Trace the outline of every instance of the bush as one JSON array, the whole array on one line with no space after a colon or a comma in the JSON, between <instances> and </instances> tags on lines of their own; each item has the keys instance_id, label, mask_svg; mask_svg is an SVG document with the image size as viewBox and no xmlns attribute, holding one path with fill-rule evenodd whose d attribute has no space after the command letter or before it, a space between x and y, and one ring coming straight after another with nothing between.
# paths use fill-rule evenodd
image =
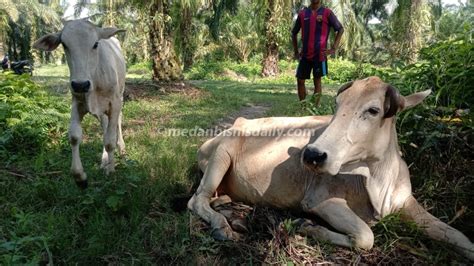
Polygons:
<instances>
[{"instance_id":1,"label":"bush","mask_svg":"<svg viewBox=\"0 0 474 266\"><path fill-rule=\"evenodd\" d=\"M414 64L398 67L394 69L374 69L373 73L379 76L384 80L399 88L405 95L419 90L433 89L437 105L446 106L451 106L459 108L469 108L474 102L474 92L471 88L474 83L474 50L474 43L471 41L459 39L453 40L438 42L420 50L420 61Z\"/></svg>"},{"instance_id":2,"label":"bush","mask_svg":"<svg viewBox=\"0 0 474 266\"><path fill-rule=\"evenodd\" d=\"M261 66L259 62L253 61L243 64L237 63L235 62L223 61L221 62L201 62L194 64L190 70L185 74L186 79L193 80L231 80L234 78L228 75L229 72L235 72L235 76L239 76L242 78L250 79L254 79L261 74Z\"/></svg>"},{"instance_id":3,"label":"bush","mask_svg":"<svg viewBox=\"0 0 474 266\"><path fill-rule=\"evenodd\" d=\"M406 161L410 163L411 180L415 195L422 204L432 207L431 212L437 217L443 217L442 221L446 222L462 213L463 218L451 225L469 235L474 232L474 226L468 222L474 220L473 204L471 200L474 196L474 171L472 157L472 149L474 145L474 127L472 115L464 114L460 116L456 113L454 108L436 107L424 104L418 107L406 111L401 114L397 122L400 147ZM462 211L463 207L467 207L467 211Z\"/></svg>"},{"instance_id":4,"label":"bush","mask_svg":"<svg viewBox=\"0 0 474 266\"><path fill-rule=\"evenodd\" d=\"M16 159L15 156L27 154L35 154L55 143L52 139L60 142L65 139L63 135L67 132L67 121L69 114L67 105L53 96L47 94L46 91L31 81L28 75L19 76L9 73L0 73L0 159L3 161L11 161Z\"/></svg>"},{"instance_id":5,"label":"bush","mask_svg":"<svg viewBox=\"0 0 474 266\"><path fill-rule=\"evenodd\" d=\"M144 61L136 64L134 64L128 67L127 72L127 73L140 74L146 74L150 72L151 72L152 66L152 62L148 61Z\"/></svg>"},{"instance_id":6,"label":"bush","mask_svg":"<svg viewBox=\"0 0 474 266\"><path fill-rule=\"evenodd\" d=\"M457 40L443 41L422 49L420 53L420 58L425 61L419 68L419 73L423 80L433 88L436 94L436 98L445 106L452 105L465 108L474 105L474 90L472 90L472 84L474 84L474 43L467 40L459 39Z\"/></svg>"}]
</instances>

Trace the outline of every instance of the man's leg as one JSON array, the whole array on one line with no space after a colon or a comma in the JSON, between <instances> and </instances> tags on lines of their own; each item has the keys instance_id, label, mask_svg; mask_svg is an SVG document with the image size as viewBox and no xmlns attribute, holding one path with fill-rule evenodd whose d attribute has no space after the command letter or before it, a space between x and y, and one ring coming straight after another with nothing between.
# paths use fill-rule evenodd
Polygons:
<instances>
[{"instance_id":1,"label":"man's leg","mask_svg":"<svg viewBox=\"0 0 474 266\"><path fill-rule=\"evenodd\" d=\"M298 94L300 102L306 98L306 94L305 81L304 79L297 79Z\"/></svg>"},{"instance_id":2,"label":"man's leg","mask_svg":"<svg viewBox=\"0 0 474 266\"><path fill-rule=\"evenodd\" d=\"M297 85L299 100L301 101L305 100L306 96L305 80L310 78L310 76L312 68L312 63L308 62L305 58L302 58L299 63L297 69L296 75L297 81Z\"/></svg>"},{"instance_id":3,"label":"man's leg","mask_svg":"<svg viewBox=\"0 0 474 266\"><path fill-rule=\"evenodd\" d=\"M314 92L316 100L315 104L317 105L315 106L319 106L321 95L322 97L321 80L321 76L315 76L314 79Z\"/></svg>"}]
</instances>

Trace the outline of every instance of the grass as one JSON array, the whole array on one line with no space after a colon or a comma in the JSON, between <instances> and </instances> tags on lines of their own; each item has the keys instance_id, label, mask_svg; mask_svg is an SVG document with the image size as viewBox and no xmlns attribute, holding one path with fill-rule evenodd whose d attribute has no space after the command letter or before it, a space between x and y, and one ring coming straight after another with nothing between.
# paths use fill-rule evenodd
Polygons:
<instances>
[{"instance_id":1,"label":"grass","mask_svg":"<svg viewBox=\"0 0 474 266\"><path fill-rule=\"evenodd\" d=\"M101 131L98 122L90 116L86 117L83 126L84 141L81 145L81 159L89 178L90 188L84 191L78 190L69 174L71 153L67 141L59 141L44 153L19 158L15 164L0 169L0 264L125 264L214 264L297 263L330 261L341 263L359 262L376 263L385 259L385 263L444 263L459 260L459 256L443 250L444 246L427 240L429 250L422 242L426 239L416 234L402 234L405 227L396 216L384 220L375 227L377 246L372 252L352 251L301 237L295 234L290 221L297 218L295 214L256 207L251 217L250 232L245 242L218 242L212 239L206 225L186 212L174 212L172 202L176 196L189 194L196 181L196 151L204 139L200 137L168 137L158 133L158 128L209 128L218 120L250 104L264 104L271 107L267 116L291 116L309 114L297 101L295 84L269 80L259 83L227 81L192 81L193 85L200 88L172 92L151 86L136 75L148 75L138 71L128 77L130 92L124 107L124 135L127 148L127 156L119 159L116 173L106 177L99 167L101 148ZM35 70L35 80L47 87L50 93L61 96L65 102L70 102L70 94L67 88L67 68L46 66ZM322 106L317 112L330 113L336 86L325 86ZM408 252L399 246L412 248Z\"/></svg>"}]
</instances>

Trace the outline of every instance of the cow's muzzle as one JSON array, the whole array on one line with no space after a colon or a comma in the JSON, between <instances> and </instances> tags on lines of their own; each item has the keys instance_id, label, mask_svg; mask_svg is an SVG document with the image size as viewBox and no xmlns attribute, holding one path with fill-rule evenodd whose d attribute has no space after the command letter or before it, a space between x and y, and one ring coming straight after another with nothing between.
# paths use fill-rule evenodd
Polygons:
<instances>
[{"instance_id":1,"label":"cow's muzzle","mask_svg":"<svg viewBox=\"0 0 474 266\"><path fill-rule=\"evenodd\" d=\"M88 81L71 81L71 85L72 89L75 93L85 93L89 91L91 85L90 81L86 80Z\"/></svg>"},{"instance_id":2,"label":"cow's muzzle","mask_svg":"<svg viewBox=\"0 0 474 266\"><path fill-rule=\"evenodd\" d=\"M328 157L326 152L321 151L315 147L309 146L307 146L304 151L303 154L303 158L302 158L304 163L313 167L319 166L323 164L327 160L327 156Z\"/></svg>"}]
</instances>

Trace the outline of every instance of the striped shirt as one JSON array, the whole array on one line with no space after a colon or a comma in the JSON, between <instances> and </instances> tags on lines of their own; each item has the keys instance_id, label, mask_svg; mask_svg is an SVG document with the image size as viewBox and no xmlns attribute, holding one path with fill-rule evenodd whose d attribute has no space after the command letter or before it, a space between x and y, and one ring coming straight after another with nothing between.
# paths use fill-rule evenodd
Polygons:
<instances>
[{"instance_id":1,"label":"striped shirt","mask_svg":"<svg viewBox=\"0 0 474 266\"><path fill-rule=\"evenodd\" d=\"M310 60L327 61L326 57L323 52L327 47L327 43L329 35L329 28L332 27L337 33L342 27L342 25L332 11L328 8L324 7L320 7L317 11L314 11L310 8L304 8L299 13L295 24L292 30L292 34L295 35L301 30L302 41L303 45L302 56Z\"/></svg>"}]
</instances>

